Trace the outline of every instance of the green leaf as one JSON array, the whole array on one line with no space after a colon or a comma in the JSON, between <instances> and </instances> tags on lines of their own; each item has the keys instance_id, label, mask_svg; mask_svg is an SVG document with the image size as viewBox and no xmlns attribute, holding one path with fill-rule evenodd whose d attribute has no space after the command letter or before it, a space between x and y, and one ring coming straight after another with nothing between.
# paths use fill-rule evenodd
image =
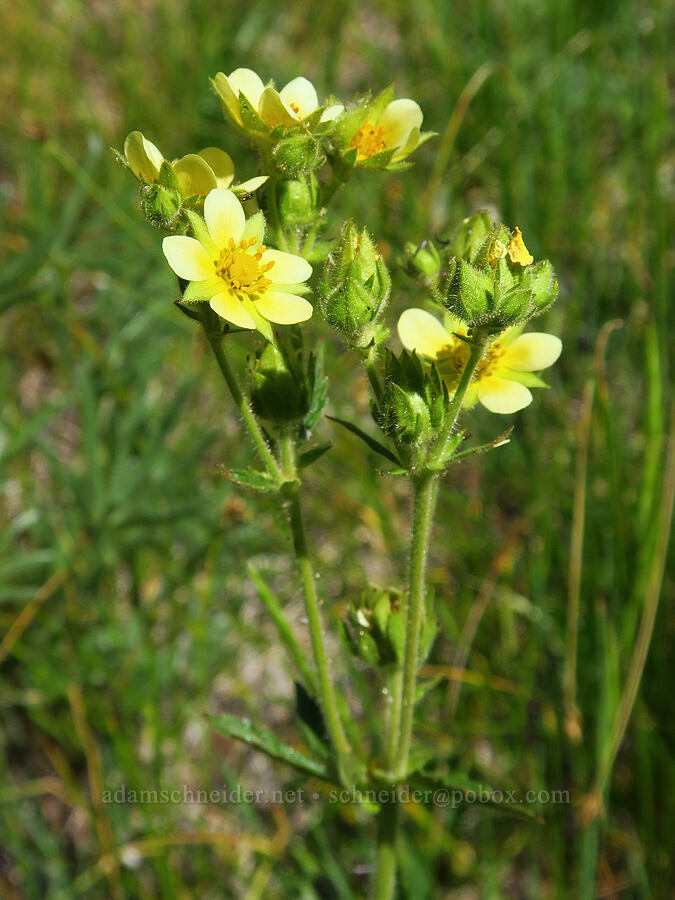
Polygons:
<instances>
[{"instance_id":1,"label":"green leaf","mask_svg":"<svg viewBox=\"0 0 675 900\"><path fill-rule=\"evenodd\" d=\"M247 489L259 492L275 492L279 490L279 483L267 473L251 469L228 469L224 466L220 465L218 467L224 476L231 482Z\"/></svg>"},{"instance_id":2,"label":"green leaf","mask_svg":"<svg viewBox=\"0 0 675 900\"><path fill-rule=\"evenodd\" d=\"M461 459L478 453L487 452L488 450L496 448L509 443L509 436L513 429L513 425L504 432L499 435L492 441L488 443L462 451L453 455L450 461L454 462Z\"/></svg>"},{"instance_id":3,"label":"green leaf","mask_svg":"<svg viewBox=\"0 0 675 900\"><path fill-rule=\"evenodd\" d=\"M222 714L208 717L211 727L219 734L241 741L275 759L284 762L302 773L330 781L330 775L327 765L302 753L279 739L274 733L263 727L254 725L247 719L242 719L230 714Z\"/></svg>"},{"instance_id":4,"label":"green leaf","mask_svg":"<svg viewBox=\"0 0 675 900\"><path fill-rule=\"evenodd\" d=\"M282 641L303 678L307 687L312 691L316 692L316 675L307 662L306 654L296 639L291 626L285 614L281 603L264 578L250 562L247 566L248 573L268 614L272 620Z\"/></svg>"},{"instance_id":5,"label":"green leaf","mask_svg":"<svg viewBox=\"0 0 675 900\"><path fill-rule=\"evenodd\" d=\"M372 450L392 462L397 466L402 468L403 464L389 449L378 441L367 434L357 426L345 420L340 419L336 417L327 416L328 419L340 425L357 436Z\"/></svg>"},{"instance_id":6,"label":"green leaf","mask_svg":"<svg viewBox=\"0 0 675 900\"><path fill-rule=\"evenodd\" d=\"M306 450L300 454L297 461L297 465L299 469L305 468L313 463L332 447L332 442L327 442L322 444L317 445Z\"/></svg>"},{"instance_id":7,"label":"green leaf","mask_svg":"<svg viewBox=\"0 0 675 900\"><path fill-rule=\"evenodd\" d=\"M315 352L310 357L308 365L308 374L311 385L311 395L308 410L303 420L305 427L311 432L323 413L327 399L328 381L324 374L324 353L325 345L322 339L317 344Z\"/></svg>"},{"instance_id":8,"label":"green leaf","mask_svg":"<svg viewBox=\"0 0 675 900\"><path fill-rule=\"evenodd\" d=\"M418 772L409 772L411 786L424 788L433 792L435 805L450 806L461 804L463 796L470 794L475 795L475 801L472 796L473 805L485 806L531 820L540 820L538 814L525 803L508 802L508 791L494 788L482 782L474 781L461 772L444 772L422 773ZM445 792L446 801L441 803L439 791ZM452 796L455 792L460 792L458 797ZM414 757L414 749L411 755L411 761ZM446 796L449 791L451 796Z\"/></svg>"}]
</instances>

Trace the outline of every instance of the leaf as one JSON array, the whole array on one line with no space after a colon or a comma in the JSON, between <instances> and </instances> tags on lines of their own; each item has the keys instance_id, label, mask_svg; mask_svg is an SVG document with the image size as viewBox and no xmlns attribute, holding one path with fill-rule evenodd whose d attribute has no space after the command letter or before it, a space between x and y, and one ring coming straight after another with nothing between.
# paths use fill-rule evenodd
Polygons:
<instances>
[{"instance_id":1,"label":"leaf","mask_svg":"<svg viewBox=\"0 0 675 900\"><path fill-rule=\"evenodd\" d=\"M328 387L328 380L324 374L324 351L325 345L323 339L317 343L316 351L310 357L308 367L308 374L311 385L311 392L309 408L303 420L305 426L310 432L315 427L323 412L326 403Z\"/></svg>"},{"instance_id":2,"label":"leaf","mask_svg":"<svg viewBox=\"0 0 675 900\"><path fill-rule=\"evenodd\" d=\"M476 447L470 448L455 454L451 457L450 461L453 462L472 455L485 452L491 449L494 449L509 443L509 436L513 429L513 425L504 432L499 435L492 441Z\"/></svg>"},{"instance_id":3,"label":"leaf","mask_svg":"<svg viewBox=\"0 0 675 900\"><path fill-rule=\"evenodd\" d=\"M297 465L299 469L305 468L313 463L317 460L332 447L332 442L327 442L307 449L298 456Z\"/></svg>"},{"instance_id":4,"label":"leaf","mask_svg":"<svg viewBox=\"0 0 675 900\"><path fill-rule=\"evenodd\" d=\"M283 610L281 603L266 581L250 562L247 566L248 573L257 591L259 596L278 631L279 636L289 653L309 689L315 692L316 688L316 678L314 672L308 664L305 653L296 639L290 624Z\"/></svg>"},{"instance_id":5,"label":"leaf","mask_svg":"<svg viewBox=\"0 0 675 900\"><path fill-rule=\"evenodd\" d=\"M209 723L214 730L223 736L232 738L241 741L275 759L284 762L302 773L326 780L330 780L329 768L322 762L306 755L280 740L274 733L263 727L253 725L249 719L241 719L233 715L224 713L217 716L208 716Z\"/></svg>"},{"instance_id":6,"label":"leaf","mask_svg":"<svg viewBox=\"0 0 675 900\"><path fill-rule=\"evenodd\" d=\"M340 419L336 417L327 416L328 419L339 424L360 438L372 450L392 462L398 467L403 468L402 462L385 446L378 441L367 434L357 426L345 420Z\"/></svg>"},{"instance_id":7,"label":"leaf","mask_svg":"<svg viewBox=\"0 0 675 900\"><path fill-rule=\"evenodd\" d=\"M452 807L462 803L462 799L468 794L473 795L470 803L488 807L529 820L541 821L540 816L526 804L509 801L509 791L494 788L482 782L474 781L461 772L446 772L422 773L418 772L409 772L411 786L422 788L433 792L434 805ZM412 752L411 759L415 758Z\"/></svg>"},{"instance_id":8,"label":"leaf","mask_svg":"<svg viewBox=\"0 0 675 900\"><path fill-rule=\"evenodd\" d=\"M218 465L219 469L226 478L233 483L250 490L261 492L275 492L279 490L279 483L267 473L251 469L228 469L224 466Z\"/></svg>"}]
</instances>

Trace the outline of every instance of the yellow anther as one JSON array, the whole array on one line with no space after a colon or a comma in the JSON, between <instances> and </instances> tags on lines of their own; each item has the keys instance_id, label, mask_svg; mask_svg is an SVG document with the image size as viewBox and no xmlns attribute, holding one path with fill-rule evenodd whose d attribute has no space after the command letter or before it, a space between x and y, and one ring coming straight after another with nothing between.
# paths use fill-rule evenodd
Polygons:
<instances>
[{"instance_id":1,"label":"yellow anther","mask_svg":"<svg viewBox=\"0 0 675 900\"><path fill-rule=\"evenodd\" d=\"M349 146L356 149L358 158L369 158L383 152L386 148L386 143L384 139L384 128L377 128L369 122L365 122L357 132L352 139Z\"/></svg>"}]
</instances>

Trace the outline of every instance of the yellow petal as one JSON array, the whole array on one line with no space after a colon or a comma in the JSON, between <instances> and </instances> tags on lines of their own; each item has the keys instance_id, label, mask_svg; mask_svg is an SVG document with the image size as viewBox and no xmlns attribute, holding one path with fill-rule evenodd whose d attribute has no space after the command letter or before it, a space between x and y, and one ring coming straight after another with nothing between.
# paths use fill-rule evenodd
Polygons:
<instances>
[{"instance_id":1,"label":"yellow petal","mask_svg":"<svg viewBox=\"0 0 675 900\"><path fill-rule=\"evenodd\" d=\"M228 77L228 82L238 99L239 92L244 95L254 109L257 110L264 87L262 80L255 72L247 68L240 68L233 71Z\"/></svg>"},{"instance_id":2,"label":"yellow petal","mask_svg":"<svg viewBox=\"0 0 675 900\"><path fill-rule=\"evenodd\" d=\"M414 308L403 311L398 322L398 332L401 342L407 350L415 350L419 355L433 359L442 354L453 342L452 337L435 317L421 309Z\"/></svg>"},{"instance_id":3,"label":"yellow petal","mask_svg":"<svg viewBox=\"0 0 675 900\"><path fill-rule=\"evenodd\" d=\"M131 170L137 178L142 177L147 183L153 183L157 177L164 158L158 148L139 131L134 131L129 134L125 140L124 147L124 155Z\"/></svg>"},{"instance_id":4,"label":"yellow petal","mask_svg":"<svg viewBox=\"0 0 675 900\"><path fill-rule=\"evenodd\" d=\"M237 193L252 193L264 184L268 180L269 176L257 176L232 186L232 190Z\"/></svg>"},{"instance_id":5,"label":"yellow petal","mask_svg":"<svg viewBox=\"0 0 675 900\"><path fill-rule=\"evenodd\" d=\"M217 187L227 189L234 179L235 169L233 161L227 153L216 147L207 147L200 151L199 156L205 160L212 170L216 178L217 183Z\"/></svg>"},{"instance_id":6,"label":"yellow petal","mask_svg":"<svg viewBox=\"0 0 675 900\"><path fill-rule=\"evenodd\" d=\"M231 238L236 244L240 241L245 225L245 215L241 203L231 191L218 188L211 191L207 196L204 202L204 216L210 236L219 248L225 248Z\"/></svg>"},{"instance_id":7,"label":"yellow petal","mask_svg":"<svg viewBox=\"0 0 675 900\"><path fill-rule=\"evenodd\" d=\"M212 297L209 302L212 309L220 316L224 319L242 328L255 329L255 323L238 298L230 292L222 292Z\"/></svg>"},{"instance_id":8,"label":"yellow petal","mask_svg":"<svg viewBox=\"0 0 675 900\"><path fill-rule=\"evenodd\" d=\"M303 77L297 77L288 83L280 92L280 97L285 106L291 110L293 115L298 119L302 120L315 111L319 106L317 93L311 82L307 79Z\"/></svg>"},{"instance_id":9,"label":"yellow petal","mask_svg":"<svg viewBox=\"0 0 675 900\"><path fill-rule=\"evenodd\" d=\"M236 122L241 123L240 105L238 95L233 89L227 77L222 72L218 72L213 80L214 88L230 114Z\"/></svg>"},{"instance_id":10,"label":"yellow petal","mask_svg":"<svg viewBox=\"0 0 675 900\"><path fill-rule=\"evenodd\" d=\"M259 104L259 112L260 116L266 125L271 129L279 125L290 126L296 124L298 120L296 115L286 107L279 94L272 86L265 88L261 96Z\"/></svg>"},{"instance_id":11,"label":"yellow petal","mask_svg":"<svg viewBox=\"0 0 675 900\"><path fill-rule=\"evenodd\" d=\"M410 99L402 98L393 101L386 108L377 123L378 128L383 128L383 139L388 149L397 148L404 146L411 131L415 128L421 129L423 114L418 104Z\"/></svg>"},{"instance_id":12,"label":"yellow petal","mask_svg":"<svg viewBox=\"0 0 675 900\"><path fill-rule=\"evenodd\" d=\"M500 363L508 368L518 371L531 372L542 370L554 364L560 356L562 349L562 341L556 336L544 333L528 333L520 336L507 346L501 359Z\"/></svg>"},{"instance_id":13,"label":"yellow petal","mask_svg":"<svg viewBox=\"0 0 675 900\"><path fill-rule=\"evenodd\" d=\"M511 262L526 266L532 264L533 258L526 247L520 230L516 225L514 237L511 240L508 247L508 252Z\"/></svg>"},{"instance_id":14,"label":"yellow petal","mask_svg":"<svg viewBox=\"0 0 675 900\"><path fill-rule=\"evenodd\" d=\"M297 284L305 281L312 275L312 267L304 258L295 255L274 249L267 249L261 257L261 263L266 264L270 262L274 263L273 267L266 272L266 276L275 284Z\"/></svg>"},{"instance_id":15,"label":"yellow petal","mask_svg":"<svg viewBox=\"0 0 675 900\"><path fill-rule=\"evenodd\" d=\"M335 104L325 108L320 119L321 123L335 120L344 110L344 106L341 104Z\"/></svg>"},{"instance_id":16,"label":"yellow petal","mask_svg":"<svg viewBox=\"0 0 675 900\"><path fill-rule=\"evenodd\" d=\"M254 301L255 307L260 314L270 321L279 324L293 324L305 321L311 317L313 312L312 306L306 299L291 294L270 290Z\"/></svg>"},{"instance_id":17,"label":"yellow petal","mask_svg":"<svg viewBox=\"0 0 675 900\"><path fill-rule=\"evenodd\" d=\"M191 237L175 235L164 238L162 245L163 252L170 266L179 277L189 281L202 281L214 276L214 265L206 251L198 241Z\"/></svg>"},{"instance_id":18,"label":"yellow petal","mask_svg":"<svg viewBox=\"0 0 675 900\"><path fill-rule=\"evenodd\" d=\"M529 405L532 400L532 395L528 388L515 382L495 376L489 376L479 380L477 387L478 399L489 411L501 414L511 414Z\"/></svg>"},{"instance_id":19,"label":"yellow petal","mask_svg":"<svg viewBox=\"0 0 675 900\"><path fill-rule=\"evenodd\" d=\"M216 176L207 161L203 159L201 155L187 154L172 165L178 180L181 190L186 197L194 195L204 196L217 186Z\"/></svg>"}]
</instances>

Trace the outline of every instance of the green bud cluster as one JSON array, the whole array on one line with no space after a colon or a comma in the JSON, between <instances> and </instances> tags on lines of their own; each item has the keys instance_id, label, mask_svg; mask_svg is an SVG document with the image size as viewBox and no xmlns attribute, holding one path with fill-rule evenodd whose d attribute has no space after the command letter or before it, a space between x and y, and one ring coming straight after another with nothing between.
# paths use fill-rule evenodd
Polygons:
<instances>
[{"instance_id":1,"label":"green bud cluster","mask_svg":"<svg viewBox=\"0 0 675 900\"><path fill-rule=\"evenodd\" d=\"M405 644L405 619L401 610L402 592L394 587L382 588L371 587L363 592L350 606L344 625L346 636L352 653L371 666L387 666L403 660ZM419 660L420 664L427 656L437 633L437 625L435 617L431 614L426 617L420 637Z\"/></svg>"},{"instance_id":2,"label":"green bud cluster","mask_svg":"<svg viewBox=\"0 0 675 900\"><path fill-rule=\"evenodd\" d=\"M372 414L381 429L396 445L400 460L412 471L424 469L430 457L429 452L439 434L446 430L450 413L450 396L445 382L440 378L435 365L425 368L415 353L402 352L399 357L388 351L385 358L385 386L380 404L373 403ZM434 460L434 468L443 469L463 435L458 433L456 442L451 442L446 455L441 459Z\"/></svg>"},{"instance_id":3,"label":"green bud cluster","mask_svg":"<svg viewBox=\"0 0 675 900\"><path fill-rule=\"evenodd\" d=\"M463 222L455 233L450 244L451 255L441 295L442 302L454 314L466 322L470 329L495 334L511 326L524 323L531 318L544 312L557 298L558 286L551 264L547 259L534 264L523 242L519 229L512 231L503 224L493 225L487 212L482 211Z\"/></svg>"},{"instance_id":4,"label":"green bud cluster","mask_svg":"<svg viewBox=\"0 0 675 900\"><path fill-rule=\"evenodd\" d=\"M348 220L344 225L337 245L329 256L324 269L322 282L319 286L321 310L327 322L339 332L346 336L353 347L367 348L373 341L378 342L380 331L377 323L385 308L391 289L391 278L383 258L365 228L360 234L352 221Z\"/></svg>"}]
</instances>

